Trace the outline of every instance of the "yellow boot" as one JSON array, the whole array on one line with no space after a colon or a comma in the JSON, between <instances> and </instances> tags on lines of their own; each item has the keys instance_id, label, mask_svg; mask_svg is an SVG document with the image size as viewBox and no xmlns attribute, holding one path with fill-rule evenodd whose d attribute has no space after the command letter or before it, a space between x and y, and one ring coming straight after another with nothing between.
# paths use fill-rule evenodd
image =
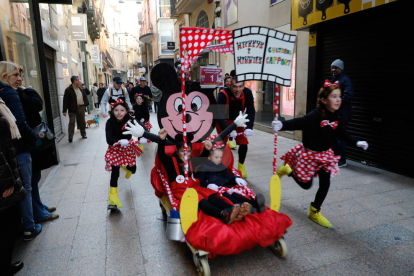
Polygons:
<instances>
[{"instance_id":1,"label":"yellow boot","mask_svg":"<svg viewBox=\"0 0 414 276\"><path fill-rule=\"evenodd\" d=\"M110 187L109 200L109 201L108 205L111 206L111 205L114 206L116 205L117 206L120 208L122 208L122 205L119 199L117 191L117 187Z\"/></svg>"},{"instance_id":2,"label":"yellow boot","mask_svg":"<svg viewBox=\"0 0 414 276\"><path fill-rule=\"evenodd\" d=\"M126 176L125 174L126 179L129 179L131 177L132 173L132 172L128 170L126 166L122 166L122 167L126 172Z\"/></svg>"},{"instance_id":3,"label":"yellow boot","mask_svg":"<svg viewBox=\"0 0 414 276\"><path fill-rule=\"evenodd\" d=\"M242 178L245 179L248 177L247 172L246 172L244 164L241 164L239 161L238 163L238 167L237 169L242 172Z\"/></svg>"},{"instance_id":4,"label":"yellow boot","mask_svg":"<svg viewBox=\"0 0 414 276\"><path fill-rule=\"evenodd\" d=\"M142 151L142 154L144 152L144 148L142 144L138 144L138 145Z\"/></svg>"},{"instance_id":5,"label":"yellow boot","mask_svg":"<svg viewBox=\"0 0 414 276\"><path fill-rule=\"evenodd\" d=\"M228 142L230 149L235 149L236 147L236 145L232 142L234 141L229 140Z\"/></svg>"},{"instance_id":6,"label":"yellow boot","mask_svg":"<svg viewBox=\"0 0 414 276\"><path fill-rule=\"evenodd\" d=\"M318 210L312 206L312 202L309 207L308 218L320 225L328 228L332 228L333 227L329 221L320 213L320 210Z\"/></svg>"},{"instance_id":7,"label":"yellow boot","mask_svg":"<svg viewBox=\"0 0 414 276\"><path fill-rule=\"evenodd\" d=\"M276 173L279 177L280 178L285 175L289 175L292 171L289 165L287 164L278 168Z\"/></svg>"}]
</instances>

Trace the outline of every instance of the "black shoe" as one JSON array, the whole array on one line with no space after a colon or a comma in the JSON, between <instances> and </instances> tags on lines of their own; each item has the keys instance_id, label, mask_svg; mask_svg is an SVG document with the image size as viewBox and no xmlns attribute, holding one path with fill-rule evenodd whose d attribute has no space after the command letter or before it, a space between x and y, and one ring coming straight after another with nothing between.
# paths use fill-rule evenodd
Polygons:
<instances>
[{"instance_id":1,"label":"black shoe","mask_svg":"<svg viewBox=\"0 0 414 276\"><path fill-rule=\"evenodd\" d=\"M347 166L347 164L346 160L339 160L338 165L338 167L341 167L339 168Z\"/></svg>"},{"instance_id":2,"label":"black shoe","mask_svg":"<svg viewBox=\"0 0 414 276\"><path fill-rule=\"evenodd\" d=\"M82 136L83 139L87 139L87 136Z\"/></svg>"},{"instance_id":3,"label":"black shoe","mask_svg":"<svg viewBox=\"0 0 414 276\"><path fill-rule=\"evenodd\" d=\"M259 213L263 213L262 212L266 211L265 203L265 199L263 195L264 194L258 193L256 195L256 201L254 206L255 208L256 206L258 214Z\"/></svg>"},{"instance_id":4,"label":"black shoe","mask_svg":"<svg viewBox=\"0 0 414 276\"><path fill-rule=\"evenodd\" d=\"M69 139L68 142L71 143L72 143L72 139Z\"/></svg>"},{"instance_id":5,"label":"black shoe","mask_svg":"<svg viewBox=\"0 0 414 276\"><path fill-rule=\"evenodd\" d=\"M18 272L24 267L24 263L22 261L18 261L20 262L17 262L11 265L9 270L7 274L5 275L14 275Z\"/></svg>"}]
</instances>

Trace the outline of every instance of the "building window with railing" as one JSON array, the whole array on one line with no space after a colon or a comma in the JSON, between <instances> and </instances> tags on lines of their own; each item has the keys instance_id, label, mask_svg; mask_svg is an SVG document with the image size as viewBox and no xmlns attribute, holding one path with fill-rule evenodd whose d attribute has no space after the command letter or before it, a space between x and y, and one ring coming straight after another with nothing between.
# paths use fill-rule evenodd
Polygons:
<instances>
[{"instance_id":1,"label":"building window with railing","mask_svg":"<svg viewBox=\"0 0 414 276\"><path fill-rule=\"evenodd\" d=\"M170 0L159 0L159 18L170 18L171 12L170 14L171 9L170 4Z\"/></svg>"},{"instance_id":2,"label":"building window with railing","mask_svg":"<svg viewBox=\"0 0 414 276\"><path fill-rule=\"evenodd\" d=\"M205 11L201 10L197 18L196 25L196 27L207 28L209 28L209 24L208 17Z\"/></svg>"}]
</instances>

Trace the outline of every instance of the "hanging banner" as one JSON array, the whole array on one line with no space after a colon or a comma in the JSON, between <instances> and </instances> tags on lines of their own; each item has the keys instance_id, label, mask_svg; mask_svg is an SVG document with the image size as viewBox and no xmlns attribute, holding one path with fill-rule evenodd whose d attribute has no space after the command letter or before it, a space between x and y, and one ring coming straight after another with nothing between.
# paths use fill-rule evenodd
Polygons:
<instances>
[{"instance_id":1,"label":"hanging banner","mask_svg":"<svg viewBox=\"0 0 414 276\"><path fill-rule=\"evenodd\" d=\"M200 84L201 88L211 88L222 87L223 83L222 68L218 68L200 67Z\"/></svg>"},{"instance_id":2,"label":"hanging banner","mask_svg":"<svg viewBox=\"0 0 414 276\"><path fill-rule=\"evenodd\" d=\"M294 46L297 36L264 27L254 26L250 26L239 29L233 30L233 42L236 77L238 82L249 80L257 80L274 82L284 86L290 86L291 82L291 72L293 57Z\"/></svg>"},{"instance_id":3,"label":"hanging banner","mask_svg":"<svg viewBox=\"0 0 414 276\"><path fill-rule=\"evenodd\" d=\"M91 63L96 64L101 64L101 57L100 52L99 45L91 45L90 47Z\"/></svg>"},{"instance_id":4,"label":"hanging banner","mask_svg":"<svg viewBox=\"0 0 414 276\"><path fill-rule=\"evenodd\" d=\"M71 14L71 40L74 41L88 41L87 19L87 14Z\"/></svg>"},{"instance_id":5,"label":"hanging banner","mask_svg":"<svg viewBox=\"0 0 414 276\"><path fill-rule=\"evenodd\" d=\"M379 6L385 4L396 1L397 0L336 0L338 1L330 0L291 0L291 6L292 30L295 30L307 27L311 25L350 14Z\"/></svg>"}]
</instances>

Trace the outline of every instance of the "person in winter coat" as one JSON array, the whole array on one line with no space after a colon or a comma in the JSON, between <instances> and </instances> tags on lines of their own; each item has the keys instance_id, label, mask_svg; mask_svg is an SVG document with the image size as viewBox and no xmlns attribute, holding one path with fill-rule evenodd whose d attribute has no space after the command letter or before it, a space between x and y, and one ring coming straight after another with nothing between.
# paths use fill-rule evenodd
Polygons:
<instances>
[{"instance_id":1,"label":"person in winter coat","mask_svg":"<svg viewBox=\"0 0 414 276\"><path fill-rule=\"evenodd\" d=\"M14 275L23 268L24 264L20 261L12 264L12 256L15 244L17 234L21 219L20 215L19 204L26 196L26 192L22 185L21 174L19 170L15 149L13 145L13 138L19 138L20 134L16 125L14 117L4 103L0 97L0 225L0 275ZM13 136L11 129L13 130Z\"/></svg>"},{"instance_id":2,"label":"person in winter coat","mask_svg":"<svg viewBox=\"0 0 414 276\"><path fill-rule=\"evenodd\" d=\"M97 92L98 90L97 83L94 83L92 87L92 91L93 97L95 108L99 108L99 105Z\"/></svg>"},{"instance_id":3,"label":"person in winter coat","mask_svg":"<svg viewBox=\"0 0 414 276\"><path fill-rule=\"evenodd\" d=\"M162 91L153 85L152 84L151 90L154 101L154 112L157 113L158 107L158 105L162 97Z\"/></svg>"},{"instance_id":4,"label":"person in winter coat","mask_svg":"<svg viewBox=\"0 0 414 276\"><path fill-rule=\"evenodd\" d=\"M49 146L41 151L31 151L32 163L32 177L31 179L32 189L31 193L32 197L33 215L35 222L40 222L59 218L58 214L50 214L57 209L54 207L49 207L43 204L40 198L39 189L38 185L41 178L41 171L51 167L53 165L58 165L55 162L56 158L53 146ZM26 88L18 81L18 86L17 91L22 104L25 115L27 119L27 122L31 128L34 128L43 122L39 112L43 110L43 102L41 97L34 89Z\"/></svg>"},{"instance_id":5,"label":"person in winter coat","mask_svg":"<svg viewBox=\"0 0 414 276\"><path fill-rule=\"evenodd\" d=\"M102 98L107 88L106 88L102 82L101 84L100 82L99 87L97 91L98 101L98 108L99 108Z\"/></svg>"},{"instance_id":6,"label":"person in winter coat","mask_svg":"<svg viewBox=\"0 0 414 276\"><path fill-rule=\"evenodd\" d=\"M27 195L24 200L20 203L20 209L23 221L24 235L24 241L30 241L41 232L42 228L40 224L35 224L33 215L32 198L31 194L32 188L31 184L32 172L32 168L31 151L37 138L28 124L24 112L22 105L17 92L16 92L18 80L21 80L21 68L12 62L2 61L0 63L0 96L15 118L18 129L22 138L16 141L15 145L17 153L17 157Z\"/></svg>"}]
</instances>

